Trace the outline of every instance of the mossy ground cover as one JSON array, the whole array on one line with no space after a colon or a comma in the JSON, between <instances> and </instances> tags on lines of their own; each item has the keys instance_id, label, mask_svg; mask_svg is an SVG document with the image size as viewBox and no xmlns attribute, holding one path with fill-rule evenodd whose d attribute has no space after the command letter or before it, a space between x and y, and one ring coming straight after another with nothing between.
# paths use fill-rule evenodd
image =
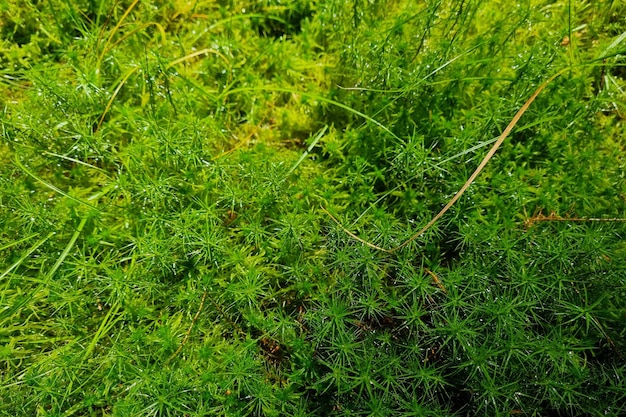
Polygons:
<instances>
[{"instance_id":1,"label":"mossy ground cover","mask_svg":"<svg viewBox=\"0 0 626 417\"><path fill-rule=\"evenodd\" d=\"M0 414L9 416L410 415L619 416L626 412L626 144L625 103L626 5L617 1L334 1L30 1L6 1L0 8ZM459 190L515 114L546 79L565 69L535 100L475 182L434 226L408 245L391 253L373 249L347 233L386 249L397 247L421 229Z\"/></svg>"}]
</instances>

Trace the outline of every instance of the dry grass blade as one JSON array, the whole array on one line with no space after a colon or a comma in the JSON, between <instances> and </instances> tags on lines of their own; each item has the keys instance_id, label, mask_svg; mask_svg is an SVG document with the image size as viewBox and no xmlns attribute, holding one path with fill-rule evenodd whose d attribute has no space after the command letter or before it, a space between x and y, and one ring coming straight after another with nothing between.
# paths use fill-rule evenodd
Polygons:
<instances>
[{"instance_id":1,"label":"dry grass blade","mask_svg":"<svg viewBox=\"0 0 626 417\"><path fill-rule=\"evenodd\" d=\"M339 227L347 234L354 239L374 249L379 250L385 252L391 253L393 251L378 246L371 243L359 237L350 231L346 228L325 208L322 205L321 208Z\"/></svg>"},{"instance_id":2,"label":"dry grass blade","mask_svg":"<svg viewBox=\"0 0 626 417\"><path fill-rule=\"evenodd\" d=\"M103 60L104 56L109 50L109 45L112 39L119 29L126 18L137 4L140 0L135 0L126 10L112 31L107 40L98 59L99 64Z\"/></svg>"},{"instance_id":3,"label":"dry grass blade","mask_svg":"<svg viewBox=\"0 0 626 417\"><path fill-rule=\"evenodd\" d=\"M110 109L112 105L114 100L125 83L132 74L140 68L138 67L134 67L127 73L118 85L111 96L110 100L109 100L94 132L98 132L103 122L106 115Z\"/></svg>"},{"instance_id":4,"label":"dry grass blade","mask_svg":"<svg viewBox=\"0 0 626 417\"><path fill-rule=\"evenodd\" d=\"M440 212L436 215L420 230L398 246L390 249L381 248L360 238L341 225L326 209L322 208L349 236L368 246L388 253L392 253L401 249L415 240L429 229L448 211L470 186L493 156L500 146L509 135L520 119L536 98L545 88L549 84L569 68L564 68L552 76L542 84L535 91L518 111L503 132L476 169L455 195L443 208Z\"/></svg>"}]
</instances>

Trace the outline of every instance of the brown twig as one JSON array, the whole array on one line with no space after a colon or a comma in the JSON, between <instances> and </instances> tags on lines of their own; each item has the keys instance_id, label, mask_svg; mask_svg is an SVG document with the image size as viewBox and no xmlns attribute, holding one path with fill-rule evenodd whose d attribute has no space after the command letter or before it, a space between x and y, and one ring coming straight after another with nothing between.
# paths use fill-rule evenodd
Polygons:
<instances>
[{"instance_id":1,"label":"brown twig","mask_svg":"<svg viewBox=\"0 0 626 417\"><path fill-rule=\"evenodd\" d=\"M183 340L180 345L176 351L167 361L167 363L171 362L180 352L184 346L187 342L192 331L194 325L198 319L200 313L203 308L207 295L207 290L203 294L199 307L187 331Z\"/></svg>"},{"instance_id":2,"label":"brown twig","mask_svg":"<svg viewBox=\"0 0 626 417\"><path fill-rule=\"evenodd\" d=\"M445 287L441 281L434 272L433 272L427 268L424 268L425 272L430 275L433 280L434 283L446 294L447 294L447 291Z\"/></svg>"},{"instance_id":3,"label":"brown twig","mask_svg":"<svg viewBox=\"0 0 626 417\"><path fill-rule=\"evenodd\" d=\"M554 221L567 222L626 222L626 218L590 218L568 217L562 217L553 212L552 212L547 216L540 212L538 214L527 219L526 219L524 223L527 228L532 226L537 223L542 222Z\"/></svg>"}]
</instances>

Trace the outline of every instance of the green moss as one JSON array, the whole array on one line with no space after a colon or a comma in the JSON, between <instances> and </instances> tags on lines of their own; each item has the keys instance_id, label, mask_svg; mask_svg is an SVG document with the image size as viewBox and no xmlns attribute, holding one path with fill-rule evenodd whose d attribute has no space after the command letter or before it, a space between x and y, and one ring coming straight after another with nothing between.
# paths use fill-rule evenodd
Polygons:
<instances>
[{"instance_id":1,"label":"green moss","mask_svg":"<svg viewBox=\"0 0 626 417\"><path fill-rule=\"evenodd\" d=\"M54 0L0 5L0 348L2 415L598 415L620 415L625 402L626 194L624 147L624 7L617 2L529 2L509 6L500 2L308 1L119 3ZM427 223L461 187L511 119L544 80L568 67L533 103L481 175L444 217L418 240L391 254L363 245L345 231L385 248L397 247ZM340 228L320 207L325 208L345 226Z\"/></svg>"}]
</instances>

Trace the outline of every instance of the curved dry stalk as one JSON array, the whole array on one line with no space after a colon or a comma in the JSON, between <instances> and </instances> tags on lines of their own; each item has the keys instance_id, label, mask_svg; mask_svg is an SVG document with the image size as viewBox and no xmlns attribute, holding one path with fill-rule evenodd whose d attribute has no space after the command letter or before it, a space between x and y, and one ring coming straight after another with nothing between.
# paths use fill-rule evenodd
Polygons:
<instances>
[{"instance_id":1,"label":"curved dry stalk","mask_svg":"<svg viewBox=\"0 0 626 417\"><path fill-rule=\"evenodd\" d=\"M134 0L132 4L127 8L115 27L112 31L107 40L98 59L98 68L100 63L101 63L106 53L109 49L109 45L111 41L115 34L121 26L126 17L129 15L132 10L137 4L140 0Z\"/></svg>"},{"instance_id":2,"label":"curved dry stalk","mask_svg":"<svg viewBox=\"0 0 626 417\"><path fill-rule=\"evenodd\" d=\"M166 363L170 363L180 352L183 348L187 342L192 331L194 325L197 321L202 310L208 293L206 290L203 294L199 307L196 313L193 318L191 323L185 335L183 340L176 351L169 357Z\"/></svg>"},{"instance_id":3,"label":"curved dry stalk","mask_svg":"<svg viewBox=\"0 0 626 417\"><path fill-rule=\"evenodd\" d=\"M351 232L340 223L327 209L322 206L319 207L347 234L354 239L374 249L389 253L393 251L378 246L363 239Z\"/></svg>"},{"instance_id":4,"label":"curved dry stalk","mask_svg":"<svg viewBox=\"0 0 626 417\"><path fill-rule=\"evenodd\" d=\"M127 73L117 86L108 102L100 119L97 126L94 131L95 134L100 128L103 122L106 115L110 109L112 105L114 100L121 89L128 79L133 73L139 69L139 67L134 67Z\"/></svg>"},{"instance_id":5,"label":"curved dry stalk","mask_svg":"<svg viewBox=\"0 0 626 417\"><path fill-rule=\"evenodd\" d=\"M225 55L218 51L210 48L204 48L206 49L199 50L177 59L167 64L166 69L168 69L178 64L186 61L198 56L209 54L213 54L218 56L227 64L225 65L230 65L230 63Z\"/></svg>"},{"instance_id":6,"label":"curved dry stalk","mask_svg":"<svg viewBox=\"0 0 626 417\"><path fill-rule=\"evenodd\" d=\"M478 166L465 183L443 208L440 212L431 219L423 228L399 245L393 248L387 249L377 246L360 238L348 230L342 225L324 208L322 208L348 235L362 243L374 249L380 250L388 253L392 253L401 249L415 240L434 225L452 206L459 199L481 172L503 142L509 135L520 119L532 103L545 87L570 68L564 68L552 76L542 84L535 91L518 111Z\"/></svg>"}]
</instances>

